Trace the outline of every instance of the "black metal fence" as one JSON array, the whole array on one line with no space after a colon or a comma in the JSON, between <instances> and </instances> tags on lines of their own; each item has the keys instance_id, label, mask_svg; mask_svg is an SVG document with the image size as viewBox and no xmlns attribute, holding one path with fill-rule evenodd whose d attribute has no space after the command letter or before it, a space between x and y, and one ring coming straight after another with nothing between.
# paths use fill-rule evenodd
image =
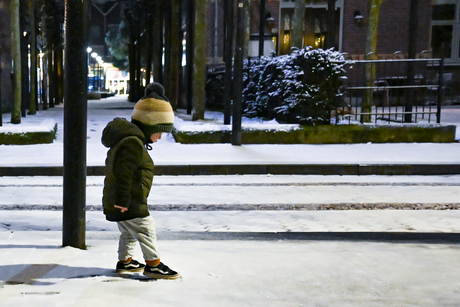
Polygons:
<instances>
[{"instance_id":1,"label":"black metal fence","mask_svg":"<svg viewBox=\"0 0 460 307\"><path fill-rule=\"evenodd\" d=\"M435 58L406 59L400 58L392 58L390 59L375 59L351 61L347 68L347 78L344 83L345 91L343 98L343 107L337 111L337 118L348 123L357 122L371 122L375 123L396 122L414 123L425 122L441 122L441 106L444 96L450 94L451 89L449 85L453 74L443 74L443 60Z\"/></svg>"},{"instance_id":2,"label":"black metal fence","mask_svg":"<svg viewBox=\"0 0 460 307\"><path fill-rule=\"evenodd\" d=\"M346 67L346 78L343 83L344 93L337 105L342 106L337 110L332 110L331 118L332 124L338 120L342 123L362 123L367 122L383 124L392 122L411 123L441 123L441 107L445 98L454 99L452 83L452 73L444 73L443 59L435 58L429 58L429 53L422 53L419 59L405 59L402 53L397 52L386 58L375 56L371 59L353 61L345 56L346 61L350 63ZM223 110L223 78L225 71L223 64L208 69L206 89L206 105L207 109Z\"/></svg>"}]
</instances>

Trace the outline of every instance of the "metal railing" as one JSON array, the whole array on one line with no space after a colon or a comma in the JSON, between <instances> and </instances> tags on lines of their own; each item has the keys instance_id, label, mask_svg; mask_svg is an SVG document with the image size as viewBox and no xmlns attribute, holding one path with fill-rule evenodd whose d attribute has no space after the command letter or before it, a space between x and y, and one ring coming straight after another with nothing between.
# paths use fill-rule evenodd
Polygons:
<instances>
[{"instance_id":1,"label":"metal railing","mask_svg":"<svg viewBox=\"0 0 460 307\"><path fill-rule=\"evenodd\" d=\"M344 83L345 93L342 98L342 108L337 111L341 120L349 123L356 122L365 122L382 123L397 122L414 123L425 122L429 123L434 121L440 124L441 116L441 105L444 96L449 89L443 71L443 60L436 58L405 59L401 58L393 58L389 59L375 59L351 61L347 68L347 78Z\"/></svg>"}]
</instances>

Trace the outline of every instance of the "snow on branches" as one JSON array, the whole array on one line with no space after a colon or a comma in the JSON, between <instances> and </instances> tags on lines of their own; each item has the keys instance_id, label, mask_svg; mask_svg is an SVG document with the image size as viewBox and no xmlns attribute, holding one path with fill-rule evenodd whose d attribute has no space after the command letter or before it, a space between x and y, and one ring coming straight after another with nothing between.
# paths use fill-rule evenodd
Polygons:
<instances>
[{"instance_id":1,"label":"snow on branches","mask_svg":"<svg viewBox=\"0 0 460 307\"><path fill-rule=\"evenodd\" d=\"M245 114L249 116L270 119L276 118L279 122L299 123L305 125L329 124L332 110L336 109L340 102L343 91L341 84L346 72L344 68L346 62L342 54L332 49L324 50L307 47L302 49L295 49L291 54L274 57L264 57L247 60L244 63L245 72L244 79L245 88L243 92L243 100L245 104Z\"/></svg>"}]
</instances>

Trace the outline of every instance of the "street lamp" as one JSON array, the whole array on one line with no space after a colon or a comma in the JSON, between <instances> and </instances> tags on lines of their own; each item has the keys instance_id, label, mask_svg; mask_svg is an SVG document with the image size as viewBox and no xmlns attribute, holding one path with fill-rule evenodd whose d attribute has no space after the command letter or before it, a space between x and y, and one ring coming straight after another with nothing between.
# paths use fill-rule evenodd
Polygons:
<instances>
[{"instance_id":1,"label":"street lamp","mask_svg":"<svg viewBox=\"0 0 460 307\"><path fill-rule=\"evenodd\" d=\"M87 47L87 81L88 79L87 85L87 89L88 89L90 82L90 69L91 71L90 64L90 52L91 54L92 49L91 47Z\"/></svg>"}]
</instances>

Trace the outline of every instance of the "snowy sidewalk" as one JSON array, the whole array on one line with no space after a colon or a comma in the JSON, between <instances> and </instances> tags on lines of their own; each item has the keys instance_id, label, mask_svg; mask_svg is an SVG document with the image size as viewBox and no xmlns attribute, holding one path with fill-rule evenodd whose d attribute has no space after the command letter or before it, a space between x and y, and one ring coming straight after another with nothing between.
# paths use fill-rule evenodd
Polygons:
<instances>
[{"instance_id":1,"label":"snowy sidewalk","mask_svg":"<svg viewBox=\"0 0 460 307\"><path fill-rule=\"evenodd\" d=\"M460 250L457 244L400 244L335 241L278 240L208 240L158 239L163 261L181 274L182 278L175 281L163 281L141 282L130 277L116 276L113 269L116 263L117 237L111 232L89 232L87 241L88 249L61 248L61 233L57 231L31 231L0 232L0 307L32 306L43 307L54 306L77 307L84 306L220 306L224 307L251 306L327 306L336 307L411 306L430 307L457 306L460 299ZM141 259L140 251L136 250L135 258Z\"/></svg>"}]
</instances>

